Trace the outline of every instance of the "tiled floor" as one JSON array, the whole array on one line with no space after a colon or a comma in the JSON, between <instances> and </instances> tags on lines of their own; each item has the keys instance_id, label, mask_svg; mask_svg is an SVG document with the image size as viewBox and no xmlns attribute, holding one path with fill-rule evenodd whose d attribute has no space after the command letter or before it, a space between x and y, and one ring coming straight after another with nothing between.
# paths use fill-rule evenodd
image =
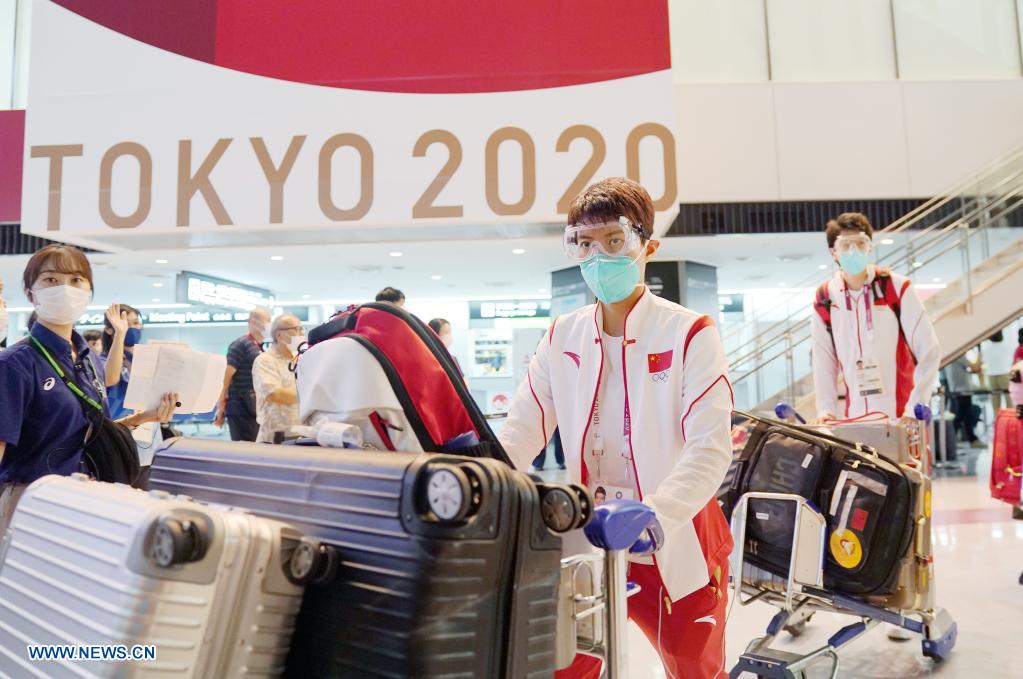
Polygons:
<instances>
[{"instance_id":1,"label":"tiled floor","mask_svg":"<svg viewBox=\"0 0 1023 679\"><path fill-rule=\"evenodd\" d=\"M958 643L949 661L937 665L922 656L918 636L907 642L890 642L883 627L875 628L842 651L840 676L854 678L906 678L933 674L945 677L1023 678L1020 649L1023 644L1023 587L1017 582L1023 567L1023 522L1011 520L1011 508L988 497L985 477L937 478L934 484L935 520L934 532L937 602L951 613L959 625ZM730 666L751 639L759 636L776 609L755 605L733 608L727 631ZM828 636L853 620L849 616L819 615L812 620L801 639L783 639L775 647L805 652L823 644ZM809 676L829 676L824 671ZM649 673L635 676L654 676Z\"/></svg>"},{"instance_id":2,"label":"tiled floor","mask_svg":"<svg viewBox=\"0 0 1023 679\"><path fill-rule=\"evenodd\" d=\"M853 679L903 679L934 675L947 678L980 679L1023 678L1023 587L1017 582L1023 568L1023 521L1012 521L1011 508L990 498L986 482L991 458L985 453L962 465L979 475L936 478L933 486L934 508L934 541L938 605L947 609L959 624L958 644L947 662L936 664L922 655L919 635L901 643L887 639L885 626L876 627L841 650L839 677ZM760 637L776 609L760 602L745 607L733 606L727 625L728 670L735 664L738 656L752 639ZM831 634L857 619L847 616L817 613L798 640L783 634L773 647L803 654L822 645ZM638 629L630 624L630 676L644 678L665 676L658 658ZM824 663L808 672L809 679L828 677L830 668Z\"/></svg>"}]
</instances>

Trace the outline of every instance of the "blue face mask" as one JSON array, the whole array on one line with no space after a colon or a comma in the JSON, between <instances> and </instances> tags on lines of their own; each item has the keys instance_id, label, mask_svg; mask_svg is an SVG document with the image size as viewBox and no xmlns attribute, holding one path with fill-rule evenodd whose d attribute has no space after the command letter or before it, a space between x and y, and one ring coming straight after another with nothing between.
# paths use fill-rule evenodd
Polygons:
<instances>
[{"instance_id":1,"label":"blue face mask","mask_svg":"<svg viewBox=\"0 0 1023 679\"><path fill-rule=\"evenodd\" d=\"M868 254L854 248L844 253L839 256L839 263L843 271L851 275L859 275L865 271L869 260Z\"/></svg>"},{"instance_id":2,"label":"blue face mask","mask_svg":"<svg viewBox=\"0 0 1023 679\"><path fill-rule=\"evenodd\" d=\"M599 254L580 264L582 275L586 283L600 301L606 303L613 303L621 301L629 297L640 283L640 271L636 260L628 256L614 256Z\"/></svg>"},{"instance_id":3,"label":"blue face mask","mask_svg":"<svg viewBox=\"0 0 1023 679\"><path fill-rule=\"evenodd\" d=\"M128 328L125 336L124 343L124 347L133 347L140 342L142 331L140 328Z\"/></svg>"}]
</instances>

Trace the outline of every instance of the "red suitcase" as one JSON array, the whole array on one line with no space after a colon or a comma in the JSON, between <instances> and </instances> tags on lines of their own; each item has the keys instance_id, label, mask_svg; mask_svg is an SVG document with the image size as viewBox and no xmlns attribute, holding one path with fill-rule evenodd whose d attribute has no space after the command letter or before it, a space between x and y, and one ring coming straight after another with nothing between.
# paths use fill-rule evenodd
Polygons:
<instances>
[{"instance_id":1,"label":"red suitcase","mask_svg":"<svg viewBox=\"0 0 1023 679\"><path fill-rule=\"evenodd\" d=\"M995 423L994 439L990 483L990 488L992 497L1014 505L1021 504L1021 482L1023 475L1023 423L1017 415L1017 409L1003 409L998 412Z\"/></svg>"}]
</instances>

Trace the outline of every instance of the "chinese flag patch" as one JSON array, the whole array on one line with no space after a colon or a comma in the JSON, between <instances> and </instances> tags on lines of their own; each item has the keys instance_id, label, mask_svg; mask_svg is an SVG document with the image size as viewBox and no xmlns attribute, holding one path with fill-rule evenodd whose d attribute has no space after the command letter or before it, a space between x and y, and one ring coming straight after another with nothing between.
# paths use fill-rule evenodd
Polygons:
<instances>
[{"instance_id":1,"label":"chinese flag patch","mask_svg":"<svg viewBox=\"0 0 1023 679\"><path fill-rule=\"evenodd\" d=\"M673 355L673 349L655 354L648 354L648 369L651 374L662 372L671 368Z\"/></svg>"}]
</instances>

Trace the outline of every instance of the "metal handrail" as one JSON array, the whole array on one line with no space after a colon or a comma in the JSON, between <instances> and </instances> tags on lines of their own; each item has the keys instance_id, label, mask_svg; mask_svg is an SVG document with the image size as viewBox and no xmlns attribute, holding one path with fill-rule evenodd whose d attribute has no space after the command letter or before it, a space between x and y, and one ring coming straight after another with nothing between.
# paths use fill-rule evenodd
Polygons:
<instances>
[{"instance_id":1,"label":"metal handrail","mask_svg":"<svg viewBox=\"0 0 1023 679\"><path fill-rule=\"evenodd\" d=\"M949 189L924 203L876 233L881 236L899 234L910 229L914 225L954 200L966 198L966 189L974 187L985 178L995 176L998 170L1013 162L1023 158L1023 145L998 157L972 172ZM920 232L913 240L886 254L885 258L893 257L901 251L912 251L911 243L924 236L944 221L951 218L962 219L961 215L950 213L939 218L936 222ZM820 275L815 273L792 287L797 290L809 287L816 287ZM725 342L743 331L745 327L741 326L725 332L721 338ZM1010 181L1021 173L1016 172L984 192L990 196L991 190ZM774 311L791 302L791 297L799 293L793 292L786 300L769 308L767 312ZM799 311L787 318L772 325L767 331L786 324L790 317L801 315ZM975 195L969 198L978 203L981 199ZM730 352L740 350L741 346Z\"/></svg>"},{"instance_id":2,"label":"metal handrail","mask_svg":"<svg viewBox=\"0 0 1023 679\"><path fill-rule=\"evenodd\" d=\"M1016 192L1019 188L1012 188L999 198L989 201L982 201L978 198L972 199L977 206L971 212L964 214L965 204L955 213L944 216L928 227L918 232L913 241L882 256L878 263L894 267L901 261L907 260L911 266L913 259L918 259L919 253L928 249L934 241L926 242L925 238L939 228L941 233L952 232L963 222L967 223L984 211L988 210ZM758 338L750 343L761 344L766 337L776 332L787 332L794 318L802 317L808 313L808 306L803 304L801 308L784 319L776 322L760 332ZM786 301L770 307L769 312L791 303L793 296L799 293L793 293ZM1017 177L1023 177L1023 170L999 182L999 186ZM724 334L724 341L745 329L741 327ZM744 344L728 352L731 356L742 348ZM942 227L942 223L951 220L951 224ZM921 241L925 241L925 246L915 245ZM815 284L819 278L815 276L812 280ZM798 290L805 290L807 286L801 286ZM991 216L990 220L997 219Z\"/></svg>"},{"instance_id":3,"label":"metal handrail","mask_svg":"<svg viewBox=\"0 0 1023 679\"><path fill-rule=\"evenodd\" d=\"M912 256L897 260L894 264L906 264L912 269L921 268L961 246L960 230L974 217L984 210L990 211L1006 199L1023 190L1023 181L1019 186L1002 197L984 205L940 230L928 243L913 252ZM753 342L755 349L737 357L729 357L732 367L741 366L752 358L762 355L775 346L790 339L792 335L808 326L810 321L808 305L802 311L802 317L793 322L794 315L770 327ZM972 238L1000 218L1023 205L1023 196L995 215L990 215L977 226L969 229ZM922 258L921 253L927 252L946 239L953 241L929 258ZM765 340L763 336L782 325L786 326L784 332ZM736 383L758 369L754 368L735 379ZM766 365L786 352L783 352L763 361L762 365ZM798 346L804 339L790 345L790 347ZM738 349L748 346L749 342ZM955 235L954 239L948 238Z\"/></svg>"},{"instance_id":4,"label":"metal handrail","mask_svg":"<svg viewBox=\"0 0 1023 679\"><path fill-rule=\"evenodd\" d=\"M892 268L904 266L911 275L957 249L963 252L963 272L958 284L969 306L974 287L973 277L977 260L971 262L969 241L978 236L985 238L987 230L1014 211L1023 207L1023 171L1018 171L993 185L1006 190L993 197L989 195L964 202L952 219L944 217L921 233L919 239L914 239L915 248L907 247L891 253L880 262ZM801 310L802 314L798 319L795 314L770 327L753 341L745 344L730 352L729 358L733 373L733 385L741 383L782 359L787 360L787 378L779 389L788 391L787 398L792 401L806 395L800 387L800 381L806 378L805 370L797 374L795 366L795 351L813 340L809 330L812 319L810 304L806 304ZM763 400L762 385L757 383L758 400ZM739 357L733 355L739 351L744 351ZM749 369L741 370L747 364Z\"/></svg>"}]
</instances>

